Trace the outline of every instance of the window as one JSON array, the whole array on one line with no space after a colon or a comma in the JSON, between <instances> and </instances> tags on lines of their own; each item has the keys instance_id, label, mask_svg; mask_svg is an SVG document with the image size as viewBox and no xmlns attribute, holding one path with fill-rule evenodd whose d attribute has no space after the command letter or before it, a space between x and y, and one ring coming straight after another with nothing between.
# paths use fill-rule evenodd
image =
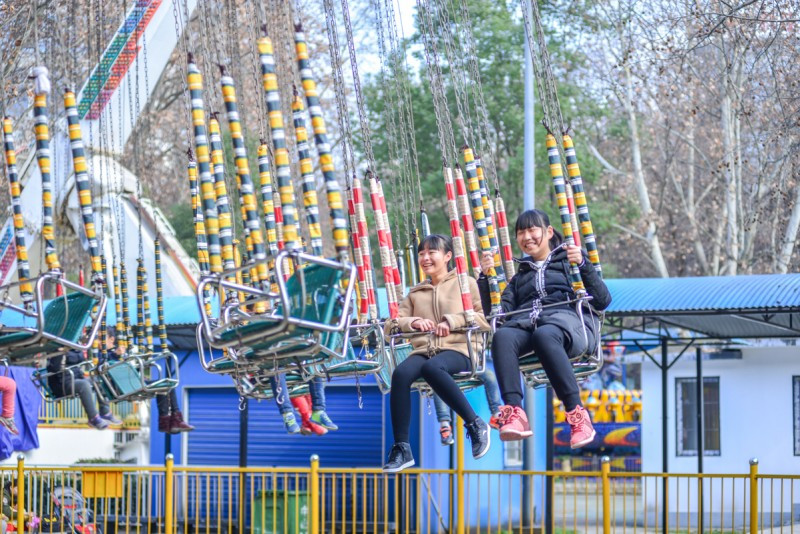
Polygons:
<instances>
[{"instance_id":1,"label":"window","mask_svg":"<svg viewBox=\"0 0 800 534\"><path fill-rule=\"evenodd\" d=\"M793 417L794 439L794 456L800 456L800 376L793 376Z\"/></svg>"},{"instance_id":2,"label":"window","mask_svg":"<svg viewBox=\"0 0 800 534\"><path fill-rule=\"evenodd\" d=\"M503 442L504 460L504 467L521 467L523 463L523 440L518 441L513 441Z\"/></svg>"},{"instance_id":3,"label":"window","mask_svg":"<svg viewBox=\"0 0 800 534\"><path fill-rule=\"evenodd\" d=\"M694 456L698 455L696 410L697 406L696 387L697 382L695 378L676 378L676 450L678 456ZM703 377L704 424L703 447L705 456L717 456L721 454L720 441L720 402L719 377Z\"/></svg>"}]
</instances>

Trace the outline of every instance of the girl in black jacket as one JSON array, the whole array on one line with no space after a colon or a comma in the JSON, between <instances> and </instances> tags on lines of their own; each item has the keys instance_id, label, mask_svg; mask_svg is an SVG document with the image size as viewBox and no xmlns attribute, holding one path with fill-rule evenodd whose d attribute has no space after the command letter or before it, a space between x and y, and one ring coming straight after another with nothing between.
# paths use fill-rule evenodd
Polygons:
<instances>
[{"instance_id":1,"label":"girl in black jacket","mask_svg":"<svg viewBox=\"0 0 800 534\"><path fill-rule=\"evenodd\" d=\"M611 297L606 286L579 246L566 246L562 237L550 224L548 216L540 210L529 210L522 213L516 221L516 241L525 254L518 262L518 272L509 282L502 295L501 307L504 313L533 308L533 312L510 315L493 335L492 352L498 382L505 405L501 409L502 418L500 436L503 441L519 440L532 435L526 414L522 407L523 392L519 374L519 357L532 351L537 355L557 396L564 404L571 429L571 448L579 448L591 442L596 436L588 413L581 405L579 387L568 358L577 356L596 346L598 323L588 311L584 314L585 331L573 302L575 295L569 279L570 262L577 263L593 307L597 310L603 310L611 303ZM489 298L488 282L483 274L478 281L486 310ZM485 274L493 265L492 255L488 252L481 260L482 269Z\"/></svg>"}]
</instances>

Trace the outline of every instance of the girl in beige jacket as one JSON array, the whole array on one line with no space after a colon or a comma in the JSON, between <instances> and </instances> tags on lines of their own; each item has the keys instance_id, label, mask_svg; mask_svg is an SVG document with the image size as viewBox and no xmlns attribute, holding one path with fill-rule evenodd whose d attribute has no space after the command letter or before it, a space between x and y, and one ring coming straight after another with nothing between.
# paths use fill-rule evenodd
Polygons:
<instances>
[{"instance_id":1,"label":"girl in beige jacket","mask_svg":"<svg viewBox=\"0 0 800 534\"><path fill-rule=\"evenodd\" d=\"M384 468L385 472L397 472L414 465L409 440L410 415L411 411L410 389L415 380L423 377L438 396L463 418L472 446L473 455L477 460L488 452L490 444L489 426L477 416L453 378L452 374L471 371L466 335L458 330L468 326L462 305L460 288L455 270L449 270L448 265L453 256L452 241L448 236L433 234L424 238L418 248L418 264L428 279L411 289L407 297L401 302L397 319L387 322L386 334L420 332L420 336L411 337L412 353L393 371L390 401L394 443ZM474 279L468 277L477 326L482 330L490 330L483 313L477 285ZM483 350L480 341L481 336L476 334L472 336L473 350Z\"/></svg>"}]
</instances>

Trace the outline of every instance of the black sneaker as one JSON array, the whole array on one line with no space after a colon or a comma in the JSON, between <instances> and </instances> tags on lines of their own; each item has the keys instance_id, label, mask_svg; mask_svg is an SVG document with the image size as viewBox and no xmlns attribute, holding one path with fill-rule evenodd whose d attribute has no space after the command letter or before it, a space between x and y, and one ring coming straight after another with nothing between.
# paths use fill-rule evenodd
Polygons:
<instances>
[{"instance_id":1,"label":"black sneaker","mask_svg":"<svg viewBox=\"0 0 800 534\"><path fill-rule=\"evenodd\" d=\"M400 442L393 445L390 451L387 463L383 467L383 471L389 473L394 473L399 472L407 468L415 465L415 461L412 454L410 444L406 442Z\"/></svg>"},{"instance_id":2,"label":"black sneaker","mask_svg":"<svg viewBox=\"0 0 800 534\"><path fill-rule=\"evenodd\" d=\"M473 458L477 459L482 457L489 451L490 445L490 427L479 417L472 422L465 425L468 437L471 441Z\"/></svg>"}]
</instances>

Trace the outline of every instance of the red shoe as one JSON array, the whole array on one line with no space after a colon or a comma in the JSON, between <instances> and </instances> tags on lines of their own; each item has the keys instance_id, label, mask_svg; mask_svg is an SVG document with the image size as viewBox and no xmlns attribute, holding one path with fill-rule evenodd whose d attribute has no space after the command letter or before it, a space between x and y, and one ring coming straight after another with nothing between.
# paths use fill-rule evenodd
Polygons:
<instances>
[{"instance_id":1,"label":"red shoe","mask_svg":"<svg viewBox=\"0 0 800 534\"><path fill-rule=\"evenodd\" d=\"M500 437L501 441L512 441L521 440L531 436L532 434L525 411L520 407L516 406L503 406L501 409L501 415L503 419L503 423L500 429Z\"/></svg>"},{"instance_id":2,"label":"red shoe","mask_svg":"<svg viewBox=\"0 0 800 534\"><path fill-rule=\"evenodd\" d=\"M570 445L573 450L584 446L590 443L594 440L596 433L593 427L590 416L586 409L579 405L571 411L566 413L566 422L570 425L571 431Z\"/></svg>"},{"instance_id":3,"label":"red shoe","mask_svg":"<svg viewBox=\"0 0 800 534\"><path fill-rule=\"evenodd\" d=\"M503 414L502 410L497 412L497 413L492 415L488 423L490 427L499 430L504 423Z\"/></svg>"}]
</instances>

